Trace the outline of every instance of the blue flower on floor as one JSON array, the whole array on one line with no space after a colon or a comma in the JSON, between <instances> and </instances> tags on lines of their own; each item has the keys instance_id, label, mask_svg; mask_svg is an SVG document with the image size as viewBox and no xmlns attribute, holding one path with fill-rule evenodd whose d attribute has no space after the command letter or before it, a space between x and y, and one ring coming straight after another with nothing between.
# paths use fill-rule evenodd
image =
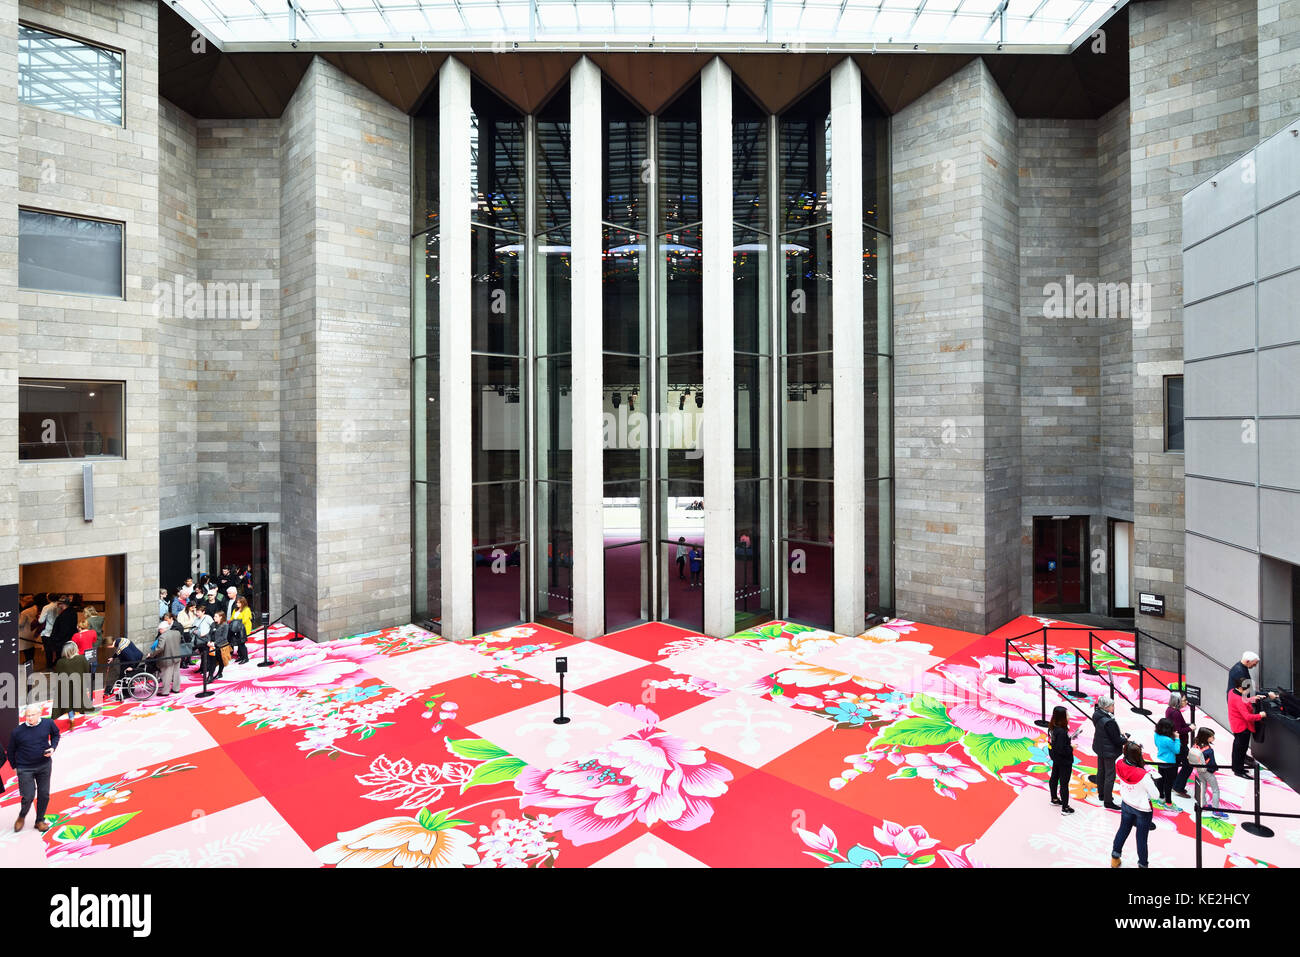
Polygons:
<instances>
[{"instance_id":1,"label":"blue flower on floor","mask_svg":"<svg viewBox=\"0 0 1300 957\"><path fill-rule=\"evenodd\" d=\"M83 790L78 792L74 792L71 796L76 797L92 798L115 789L118 782L109 783L93 783L89 785Z\"/></svg>"},{"instance_id":2,"label":"blue flower on floor","mask_svg":"<svg viewBox=\"0 0 1300 957\"><path fill-rule=\"evenodd\" d=\"M826 713L840 723L845 723L855 726L860 726L873 716L872 712L861 704L849 702L840 702L828 708Z\"/></svg>"},{"instance_id":3,"label":"blue flower on floor","mask_svg":"<svg viewBox=\"0 0 1300 957\"><path fill-rule=\"evenodd\" d=\"M383 693L385 686L379 685L356 687L336 691L333 698L337 703L356 702L366 701Z\"/></svg>"},{"instance_id":4,"label":"blue flower on floor","mask_svg":"<svg viewBox=\"0 0 1300 957\"><path fill-rule=\"evenodd\" d=\"M880 855L875 851L862 845L856 845L847 853L847 860L830 864L830 868L888 868L892 869L906 867L907 859L902 857L894 856L882 859Z\"/></svg>"},{"instance_id":5,"label":"blue flower on floor","mask_svg":"<svg viewBox=\"0 0 1300 957\"><path fill-rule=\"evenodd\" d=\"M1029 748L1032 758L1032 763L1049 765L1053 764L1047 750L1040 746L1032 746Z\"/></svg>"}]
</instances>

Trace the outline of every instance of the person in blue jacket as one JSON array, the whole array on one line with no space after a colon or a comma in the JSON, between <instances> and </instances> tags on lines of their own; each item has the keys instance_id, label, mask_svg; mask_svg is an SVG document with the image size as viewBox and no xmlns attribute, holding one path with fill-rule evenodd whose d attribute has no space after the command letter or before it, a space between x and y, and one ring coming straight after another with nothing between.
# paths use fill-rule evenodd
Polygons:
<instances>
[{"instance_id":1,"label":"person in blue jacket","mask_svg":"<svg viewBox=\"0 0 1300 957\"><path fill-rule=\"evenodd\" d=\"M1172 794L1179 754L1179 746L1173 724L1168 718L1162 718L1157 722L1155 730L1155 744L1159 768L1158 785L1161 801L1167 804L1172 804Z\"/></svg>"}]
</instances>

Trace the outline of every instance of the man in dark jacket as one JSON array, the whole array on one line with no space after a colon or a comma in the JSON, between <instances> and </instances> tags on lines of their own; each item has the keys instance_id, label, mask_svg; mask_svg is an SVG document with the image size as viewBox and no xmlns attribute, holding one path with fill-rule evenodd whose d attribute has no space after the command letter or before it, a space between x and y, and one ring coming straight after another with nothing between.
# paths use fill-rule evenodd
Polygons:
<instances>
[{"instance_id":1,"label":"man in dark jacket","mask_svg":"<svg viewBox=\"0 0 1300 957\"><path fill-rule=\"evenodd\" d=\"M216 680L222 678L224 674L223 650L229 647L229 624L226 620L224 611L219 610L213 615L214 625L208 636L208 649L214 652L210 666L216 673L210 676L209 680Z\"/></svg>"},{"instance_id":2,"label":"man in dark jacket","mask_svg":"<svg viewBox=\"0 0 1300 957\"><path fill-rule=\"evenodd\" d=\"M21 831L34 799L36 804L36 829L45 832L51 825L44 819L50 796L50 778L52 766L52 756L59 743L60 734L53 720L41 717L41 705L28 705L24 711L23 722L12 733L8 749L8 757L18 776L21 798L19 814L14 825L14 832Z\"/></svg>"},{"instance_id":3,"label":"man in dark jacket","mask_svg":"<svg viewBox=\"0 0 1300 957\"><path fill-rule=\"evenodd\" d=\"M1129 735L1122 734L1114 717L1114 700L1108 697L1100 697L1091 720L1095 729L1092 748L1097 757L1097 788L1106 808L1119 811L1119 805L1114 802L1113 795L1115 780L1115 762L1122 753L1124 742Z\"/></svg>"},{"instance_id":4,"label":"man in dark jacket","mask_svg":"<svg viewBox=\"0 0 1300 957\"><path fill-rule=\"evenodd\" d=\"M61 655L63 647L69 642L79 629L77 612L71 605L69 598L65 595L59 599L58 610L50 637L45 641L47 664L51 672Z\"/></svg>"},{"instance_id":5,"label":"man in dark jacket","mask_svg":"<svg viewBox=\"0 0 1300 957\"><path fill-rule=\"evenodd\" d=\"M181 642L184 636L179 624L168 616L163 621L170 626L161 632L155 648L147 657L158 659L159 696L163 697L180 692L181 682L180 670Z\"/></svg>"}]
</instances>

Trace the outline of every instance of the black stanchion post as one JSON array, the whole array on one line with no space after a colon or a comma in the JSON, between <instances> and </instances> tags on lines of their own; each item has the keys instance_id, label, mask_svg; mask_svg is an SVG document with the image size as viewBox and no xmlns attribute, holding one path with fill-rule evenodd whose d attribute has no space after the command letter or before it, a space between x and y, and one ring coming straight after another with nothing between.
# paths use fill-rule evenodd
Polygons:
<instances>
[{"instance_id":1,"label":"black stanchion post","mask_svg":"<svg viewBox=\"0 0 1300 957\"><path fill-rule=\"evenodd\" d=\"M1270 838L1274 836L1274 831L1262 823L1261 816L1261 764L1256 758L1254 773L1254 820L1246 822L1240 825L1243 830L1252 835L1263 838Z\"/></svg>"},{"instance_id":2,"label":"black stanchion post","mask_svg":"<svg viewBox=\"0 0 1300 957\"><path fill-rule=\"evenodd\" d=\"M1139 662L1138 668L1139 680L1139 693L1138 704L1131 709L1133 713L1145 716L1149 716L1152 712L1144 707L1144 673Z\"/></svg>"},{"instance_id":3,"label":"black stanchion post","mask_svg":"<svg viewBox=\"0 0 1300 957\"><path fill-rule=\"evenodd\" d=\"M1088 636L1089 641L1088 654L1088 668L1082 672L1091 676L1095 676L1099 674L1095 667L1093 646L1094 640L1094 636L1093 632L1089 631Z\"/></svg>"},{"instance_id":4,"label":"black stanchion post","mask_svg":"<svg viewBox=\"0 0 1300 957\"><path fill-rule=\"evenodd\" d=\"M295 604L291 611L293 618L293 635L290 640L295 642L300 640L302 637L299 632L297 605ZM269 637L269 624L268 626L268 639Z\"/></svg>"},{"instance_id":5,"label":"black stanchion post","mask_svg":"<svg viewBox=\"0 0 1300 957\"><path fill-rule=\"evenodd\" d=\"M259 663L257 667L268 667L272 664L269 659L269 623L263 630L263 641L264 655L263 662Z\"/></svg>"},{"instance_id":6,"label":"black stanchion post","mask_svg":"<svg viewBox=\"0 0 1300 957\"><path fill-rule=\"evenodd\" d=\"M1082 692L1080 688L1080 656L1077 650L1075 652L1075 671L1074 680L1075 686L1073 690L1067 693L1072 697L1077 698L1087 697L1086 693Z\"/></svg>"},{"instance_id":7,"label":"black stanchion post","mask_svg":"<svg viewBox=\"0 0 1300 957\"><path fill-rule=\"evenodd\" d=\"M1046 717L1046 690L1047 682L1045 676L1040 676L1041 688L1041 700L1040 711L1041 717L1033 723L1040 727L1048 727L1050 723Z\"/></svg>"},{"instance_id":8,"label":"black stanchion post","mask_svg":"<svg viewBox=\"0 0 1300 957\"><path fill-rule=\"evenodd\" d=\"M556 657L555 664L556 671L559 676L559 705L560 713L558 717L552 720L556 724L563 725L569 723L571 719L564 715L563 707L564 695L564 676L567 671L567 657Z\"/></svg>"},{"instance_id":9,"label":"black stanchion post","mask_svg":"<svg viewBox=\"0 0 1300 957\"><path fill-rule=\"evenodd\" d=\"M1004 675L998 679L1000 683L1009 684L1014 684L1016 679L1009 677L1009 652L1012 639L1008 638L1004 644Z\"/></svg>"},{"instance_id":10,"label":"black stanchion post","mask_svg":"<svg viewBox=\"0 0 1300 957\"><path fill-rule=\"evenodd\" d=\"M1202 856L1202 785L1198 779L1195 788L1195 819L1196 841L1195 866L1198 870L1203 867Z\"/></svg>"},{"instance_id":11,"label":"black stanchion post","mask_svg":"<svg viewBox=\"0 0 1300 957\"><path fill-rule=\"evenodd\" d=\"M1112 701L1115 700L1115 691L1113 675L1113 670L1109 665L1107 668L1107 675L1110 694Z\"/></svg>"},{"instance_id":12,"label":"black stanchion post","mask_svg":"<svg viewBox=\"0 0 1300 957\"><path fill-rule=\"evenodd\" d=\"M196 698L202 698L214 695L216 693L208 689L208 674L209 670L205 665L202 656L207 654L206 644L205 642L200 654L200 666L203 685L203 690L195 695Z\"/></svg>"},{"instance_id":13,"label":"black stanchion post","mask_svg":"<svg viewBox=\"0 0 1300 957\"><path fill-rule=\"evenodd\" d=\"M1043 626L1042 630L1043 642L1043 661L1040 667L1045 670L1052 670L1056 667L1048 661L1048 647L1047 640L1048 630L1047 626Z\"/></svg>"}]
</instances>

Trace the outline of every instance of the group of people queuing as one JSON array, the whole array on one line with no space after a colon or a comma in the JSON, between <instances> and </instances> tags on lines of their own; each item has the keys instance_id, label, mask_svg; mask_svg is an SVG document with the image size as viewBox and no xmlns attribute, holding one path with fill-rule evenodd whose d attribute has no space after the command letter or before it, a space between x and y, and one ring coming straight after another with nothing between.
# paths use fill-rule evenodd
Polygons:
<instances>
[{"instance_id":1,"label":"group of people queuing","mask_svg":"<svg viewBox=\"0 0 1300 957\"><path fill-rule=\"evenodd\" d=\"M250 601L252 586L251 568L247 566L241 571L224 565L220 577L201 576L197 584L190 578L173 591L160 588L158 635L144 658L157 660L160 697L180 692L180 669L197 657L200 673L210 682L222 678L226 666L233 660L239 663L248 663L247 641L253 634L253 613Z\"/></svg>"},{"instance_id":2,"label":"group of people queuing","mask_svg":"<svg viewBox=\"0 0 1300 957\"><path fill-rule=\"evenodd\" d=\"M1155 761L1147 762L1142 745L1121 730L1115 716L1115 701L1109 697L1098 698L1091 719L1093 730L1092 749L1097 759L1096 788L1105 808L1121 812L1111 851L1111 867L1120 867L1123 849L1130 833L1136 833L1139 868L1148 866L1148 833L1154 829L1154 804L1174 808L1174 794L1190 800L1189 783L1199 787L1202 806L1215 818L1228 819L1220 804L1220 789L1215 776L1220 769L1215 756L1215 730L1209 726L1194 727L1186 718L1187 699L1177 691L1171 693L1164 715L1155 722L1154 738ZM1264 696L1255 694L1249 672L1260 660L1254 652L1246 652L1230 672L1228 694L1229 727L1233 735L1231 770L1236 776L1246 778L1255 766L1247 754L1251 736L1263 715L1256 712L1255 703ZM1052 763L1048 789L1052 806L1059 806L1063 814L1075 813L1069 802L1075 742L1084 729L1070 731L1067 707L1057 705L1048 726L1048 755Z\"/></svg>"},{"instance_id":3,"label":"group of people queuing","mask_svg":"<svg viewBox=\"0 0 1300 957\"><path fill-rule=\"evenodd\" d=\"M80 596L72 593L41 593L19 595L18 632L20 661L37 664L38 648L43 656L45 670L54 671L69 643L75 644L81 653L93 655L95 647L103 637L104 616L95 604L83 604Z\"/></svg>"}]
</instances>

